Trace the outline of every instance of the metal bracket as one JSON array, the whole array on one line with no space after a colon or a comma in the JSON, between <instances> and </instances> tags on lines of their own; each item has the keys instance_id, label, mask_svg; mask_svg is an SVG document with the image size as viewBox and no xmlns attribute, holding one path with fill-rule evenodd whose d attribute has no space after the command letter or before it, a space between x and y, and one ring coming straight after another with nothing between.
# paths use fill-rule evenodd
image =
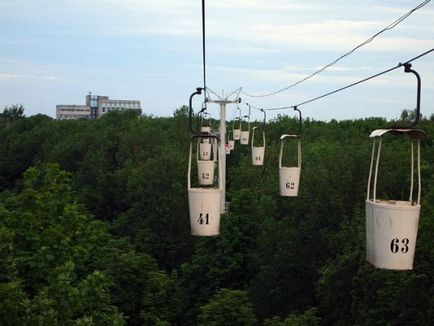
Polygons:
<instances>
[{"instance_id":1,"label":"metal bracket","mask_svg":"<svg viewBox=\"0 0 434 326\"><path fill-rule=\"evenodd\" d=\"M260 109L260 110L263 114L264 115L263 124L263 128L265 131L266 119L266 111L264 109Z\"/></svg>"},{"instance_id":2,"label":"metal bracket","mask_svg":"<svg viewBox=\"0 0 434 326\"><path fill-rule=\"evenodd\" d=\"M298 132L299 136L301 134L302 122L302 116L301 111L296 107L298 106L294 106L293 109L293 110L298 111L299 115L299 119Z\"/></svg>"},{"instance_id":3,"label":"metal bracket","mask_svg":"<svg viewBox=\"0 0 434 326\"><path fill-rule=\"evenodd\" d=\"M416 115L410 126L394 126L391 128L396 129L403 129L414 128L418 123L420 119L420 109L421 89L421 80L420 76L415 70L411 69L412 65L408 62L403 64L400 63L400 65L404 66L404 72L407 73L412 73L416 76L417 80L417 96L416 111Z\"/></svg>"},{"instance_id":4,"label":"metal bracket","mask_svg":"<svg viewBox=\"0 0 434 326\"><path fill-rule=\"evenodd\" d=\"M192 120L193 112L192 101L194 96L202 94L202 90L204 90L204 88L198 87L195 92L190 95L189 102L189 128L191 133L196 134L200 134L200 132L194 131L192 125Z\"/></svg>"}]
</instances>

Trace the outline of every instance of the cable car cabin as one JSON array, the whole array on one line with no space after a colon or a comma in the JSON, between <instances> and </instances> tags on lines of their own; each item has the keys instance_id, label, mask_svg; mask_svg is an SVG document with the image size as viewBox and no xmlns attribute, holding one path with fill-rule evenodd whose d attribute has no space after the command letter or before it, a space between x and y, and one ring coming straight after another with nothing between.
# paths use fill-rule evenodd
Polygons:
<instances>
[{"instance_id":1,"label":"cable car cabin","mask_svg":"<svg viewBox=\"0 0 434 326\"><path fill-rule=\"evenodd\" d=\"M221 211L222 181L221 165L218 153L218 139L215 135L210 135L210 141L217 150L213 154L212 159L207 161L196 159L197 164L193 167L192 156L193 158L193 148L199 148L193 143L199 143L202 136L199 134L192 137L190 145L188 172L188 192L191 232L192 235L201 236L214 236L219 234L220 218ZM192 168L197 168L197 174L192 173ZM192 180L192 175L197 175L197 179ZM200 154L196 153L197 159Z\"/></svg>"},{"instance_id":2,"label":"cable car cabin","mask_svg":"<svg viewBox=\"0 0 434 326\"><path fill-rule=\"evenodd\" d=\"M240 123L240 144L244 145L248 145L249 144L250 130L250 121L246 121L247 129L245 130L244 131L242 127L243 125L241 121Z\"/></svg>"},{"instance_id":3,"label":"cable car cabin","mask_svg":"<svg viewBox=\"0 0 434 326\"><path fill-rule=\"evenodd\" d=\"M230 148L229 143L225 143L225 151L226 155L229 155L231 151Z\"/></svg>"},{"instance_id":4,"label":"cable car cabin","mask_svg":"<svg viewBox=\"0 0 434 326\"><path fill-rule=\"evenodd\" d=\"M299 188L301 168L301 137L298 135L293 135L285 134L280 137L281 147L280 145L279 164L279 191L281 196L293 197L297 197ZM294 166L283 166L283 155L285 140L296 142L297 146L297 164Z\"/></svg>"},{"instance_id":5,"label":"cable car cabin","mask_svg":"<svg viewBox=\"0 0 434 326\"><path fill-rule=\"evenodd\" d=\"M200 136L200 143L198 144L199 148L199 153L201 161L202 160L209 160L211 159L212 151L210 140L210 138L206 136L202 136L201 138ZM211 127L207 126L202 126L201 129L201 133L206 134L211 134L212 130Z\"/></svg>"},{"instance_id":6,"label":"cable car cabin","mask_svg":"<svg viewBox=\"0 0 434 326\"><path fill-rule=\"evenodd\" d=\"M225 149L226 155L229 155L231 153L231 149L229 136L230 132L227 132L226 134Z\"/></svg>"},{"instance_id":7,"label":"cable car cabin","mask_svg":"<svg viewBox=\"0 0 434 326\"><path fill-rule=\"evenodd\" d=\"M265 148L266 144L265 131L263 127L262 128L257 126L254 126L252 130L251 150L252 152L252 165L261 166L264 164ZM262 147L261 145L257 146L255 146L255 131L258 129L262 129Z\"/></svg>"},{"instance_id":8,"label":"cable car cabin","mask_svg":"<svg viewBox=\"0 0 434 326\"><path fill-rule=\"evenodd\" d=\"M234 119L233 124L233 139L236 140L240 140L241 134L241 124L242 122L240 118L238 118L239 124L238 122L238 127L236 127L236 119Z\"/></svg>"},{"instance_id":9,"label":"cable car cabin","mask_svg":"<svg viewBox=\"0 0 434 326\"><path fill-rule=\"evenodd\" d=\"M367 261L376 266L374 267L395 270L411 270L413 265L420 210L421 183L420 166L420 139L424 138L425 134L422 130L414 129L379 129L374 131L370 134L370 138L373 138L373 145L367 190L366 211L366 255ZM377 181L382 141L383 137L387 134L398 136L405 135L409 137L411 142L411 164L410 169L411 177L409 195L408 200L390 200L377 198ZM413 201L414 183L414 178L415 172L418 179L417 200ZM415 161L415 146L417 152Z\"/></svg>"},{"instance_id":10,"label":"cable car cabin","mask_svg":"<svg viewBox=\"0 0 434 326\"><path fill-rule=\"evenodd\" d=\"M198 177L198 181L199 185L209 185L213 184L214 177L215 173L214 172L217 164L217 141L214 135L206 133L206 138L202 134L196 138L201 139L198 141L197 146L196 158ZM208 141L207 143L203 143L204 139Z\"/></svg>"},{"instance_id":11,"label":"cable car cabin","mask_svg":"<svg viewBox=\"0 0 434 326\"><path fill-rule=\"evenodd\" d=\"M212 128L209 126L201 126L201 133L212 133Z\"/></svg>"},{"instance_id":12,"label":"cable car cabin","mask_svg":"<svg viewBox=\"0 0 434 326\"><path fill-rule=\"evenodd\" d=\"M228 141L229 149L230 151L234 150L235 144L234 134L233 130L229 130L228 133ZM232 140L230 136L230 135L232 135Z\"/></svg>"}]
</instances>

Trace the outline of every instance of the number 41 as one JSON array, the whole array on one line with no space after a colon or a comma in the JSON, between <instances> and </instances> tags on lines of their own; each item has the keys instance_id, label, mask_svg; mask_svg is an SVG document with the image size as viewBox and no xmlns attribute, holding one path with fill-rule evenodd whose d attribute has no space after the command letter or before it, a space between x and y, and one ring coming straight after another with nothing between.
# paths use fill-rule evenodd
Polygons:
<instances>
[{"instance_id":1,"label":"number 41","mask_svg":"<svg viewBox=\"0 0 434 326\"><path fill-rule=\"evenodd\" d=\"M205 216L203 216L203 213L200 213L200 215L198 219L199 224L204 224L205 221L205 224L209 225L209 213L205 214Z\"/></svg>"}]
</instances>

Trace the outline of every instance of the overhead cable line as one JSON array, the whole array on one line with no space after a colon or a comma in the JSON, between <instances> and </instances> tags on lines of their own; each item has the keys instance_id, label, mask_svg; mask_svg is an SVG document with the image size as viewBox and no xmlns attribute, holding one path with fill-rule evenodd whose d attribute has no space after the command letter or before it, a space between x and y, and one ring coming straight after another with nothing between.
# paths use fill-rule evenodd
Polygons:
<instances>
[{"instance_id":1,"label":"overhead cable line","mask_svg":"<svg viewBox=\"0 0 434 326\"><path fill-rule=\"evenodd\" d=\"M242 90L242 88L240 87L238 88L229 94L224 97L228 98L234 94L237 93L237 98L239 94Z\"/></svg>"},{"instance_id":2,"label":"overhead cable line","mask_svg":"<svg viewBox=\"0 0 434 326\"><path fill-rule=\"evenodd\" d=\"M241 87L240 87L236 89L230 93L226 95L222 94L224 95L221 96L209 88L207 86L206 91L207 93L208 91L208 98L210 94L211 94L215 95L218 99L222 100L223 99L222 96L227 99L233 95L236 94L236 98L239 98L239 95L242 89Z\"/></svg>"},{"instance_id":3,"label":"overhead cable line","mask_svg":"<svg viewBox=\"0 0 434 326\"><path fill-rule=\"evenodd\" d=\"M265 97L275 95L284 91L288 90L305 81L306 81L319 74L328 68L334 65L338 62L344 58L348 56L358 49L367 44L371 42L378 36L386 31L391 30L403 21L408 17L414 12L428 4L432 0L425 0L417 6L381 30L369 38L352 49L318 70L313 73L290 85L286 87L273 92L258 95L250 94L245 92L241 92L245 95L249 97Z\"/></svg>"},{"instance_id":4,"label":"overhead cable line","mask_svg":"<svg viewBox=\"0 0 434 326\"><path fill-rule=\"evenodd\" d=\"M209 96L210 93L214 95L219 99L221 99L221 97L216 93L209 88L206 88L206 92L207 90Z\"/></svg>"},{"instance_id":5,"label":"overhead cable line","mask_svg":"<svg viewBox=\"0 0 434 326\"><path fill-rule=\"evenodd\" d=\"M207 104L206 106L207 101L206 92L207 87L206 86L206 55L205 30L205 0L202 0L202 47L203 67L203 79L204 99L204 108L206 111Z\"/></svg>"},{"instance_id":6,"label":"overhead cable line","mask_svg":"<svg viewBox=\"0 0 434 326\"><path fill-rule=\"evenodd\" d=\"M400 63L393 67L373 75L365 78L358 81L345 86L334 90L313 98L304 101L294 105L284 107L280 107L263 109L267 111L280 110L295 108L318 100L324 98L357 85L375 78L397 69L406 65L432 52L434 52L434 48L431 49L403 63ZM261 109L256 108L252 106L254 108L259 110Z\"/></svg>"}]
</instances>

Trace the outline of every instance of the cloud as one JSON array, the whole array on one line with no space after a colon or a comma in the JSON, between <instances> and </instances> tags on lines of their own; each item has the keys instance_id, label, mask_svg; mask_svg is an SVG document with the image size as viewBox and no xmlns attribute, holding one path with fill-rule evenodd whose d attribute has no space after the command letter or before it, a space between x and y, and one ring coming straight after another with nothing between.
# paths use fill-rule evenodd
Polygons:
<instances>
[{"instance_id":1,"label":"cloud","mask_svg":"<svg viewBox=\"0 0 434 326\"><path fill-rule=\"evenodd\" d=\"M4 73L0 72L0 80L12 80L16 79L33 80L59 80L60 78L56 76L42 75L24 74L8 73Z\"/></svg>"}]
</instances>

